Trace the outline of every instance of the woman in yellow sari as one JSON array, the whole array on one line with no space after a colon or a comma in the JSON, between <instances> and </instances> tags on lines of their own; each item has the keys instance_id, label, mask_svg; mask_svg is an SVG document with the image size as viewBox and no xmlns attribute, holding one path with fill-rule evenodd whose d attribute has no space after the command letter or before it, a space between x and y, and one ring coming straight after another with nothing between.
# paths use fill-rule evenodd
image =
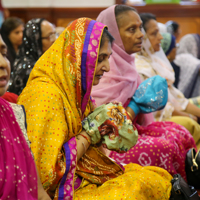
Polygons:
<instances>
[{"instance_id":1,"label":"woman in yellow sari","mask_svg":"<svg viewBox=\"0 0 200 200\"><path fill-rule=\"evenodd\" d=\"M26 111L28 128L27 131L33 153L43 186L52 199L121 199L140 199L165 200L169 199L171 190L171 175L163 169L156 167L142 167L136 164L128 164L124 168L107 157L97 148L91 144L93 136L91 135L82 128L82 121L93 112L93 102L90 97L92 86L98 84L104 72L109 71L109 64L108 59L111 53L112 36L108 32L103 24L87 18L80 18L69 25L45 54L36 63L31 73L26 87L20 96L18 103L24 105Z\"/></svg>"}]
</instances>

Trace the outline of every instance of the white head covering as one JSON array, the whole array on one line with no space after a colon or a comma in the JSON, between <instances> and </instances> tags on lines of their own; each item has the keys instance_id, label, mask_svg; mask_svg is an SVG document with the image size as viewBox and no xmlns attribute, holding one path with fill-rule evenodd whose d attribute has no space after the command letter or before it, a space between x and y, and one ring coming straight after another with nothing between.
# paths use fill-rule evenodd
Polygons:
<instances>
[{"instance_id":1,"label":"white head covering","mask_svg":"<svg viewBox=\"0 0 200 200\"><path fill-rule=\"evenodd\" d=\"M179 78L178 89L184 93L188 98L191 97L195 97L200 95L200 78L199 74L200 66L200 36L197 35L199 34L188 34L181 38L179 45L180 45L177 51L177 54L174 63L180 67L180 73Z\"/></svg>"},{"instance_id":2,"label":"white head covering","mask_svg":"<svg viewBox=\"0 0 200 200\"><path fill-rule=\"evenodd\" d=\"M144 31L144 37L142 45L142 51L136 54L136 66L137 70L141 76L145 75L145 78L149 78L156 75L160 75L161 76L167 80L169 88L168 89L168 100L171 104L163 110L162 115L168 116L172 114L173 110L171 107L171 105L178 110L185 110L188 103L189 102L180 91L173 86L173 84L175 80L175 76L174 71L162 48L157 52L154 52L154 50L148 38L146 33ZM168 115L169 109L171 114L169 114ZM160 118L162 120L163 120L161 116Z\"/></svg>"},{"instance_id":3,"label":"white head covering","mask_svg":"<svg viewBox=\"0 0 200 200\"><path fill-rule=\"evenodd\" d=\"M145 60L151 63L151 65L156 72L156 74L157 74L165 78L166 78L167 81L169 85L171 85L173 84L175 80L175 76L174 71L162 48L157 52L154 52L154 50L144 30L143 29L144 35L144 37L142 45L142 51L139 53L137 54L141 57L140 58ZM137 66L136 67L139 73L141 73L141 69L144 75L148 76L151 74L150 70L152 69L148 68L141 68Z\"/></svg>"},{"instance_id":4,"label":"white head covering","mask_svg":"<svg viewBox=\"0 0 200 200\"><path fill-rule=\"evenodd\" d=\"M177 55L180 54L187 53L193 55L196 59L198 56L198 46L194 36L194 34L186 34L188 35L183 36L180 41L179 43L179 47L177 51Z\"/></svg>"},{"instance_id":5,"label":"white head covering","mask_svg":"<svg viewBox=\"0 0 200 200\"><path fill-rule=\"evenodd\" d=\"M159 32L162 33L167 33L167 28L165 24L158 22Z\"/></svg>"}]
</instances>

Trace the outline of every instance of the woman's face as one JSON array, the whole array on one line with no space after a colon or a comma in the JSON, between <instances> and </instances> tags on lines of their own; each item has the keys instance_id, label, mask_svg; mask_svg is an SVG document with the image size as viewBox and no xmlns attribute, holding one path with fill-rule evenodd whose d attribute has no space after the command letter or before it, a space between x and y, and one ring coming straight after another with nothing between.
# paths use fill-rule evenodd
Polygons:
<instances>
[{"instance_id":1,"label":"woman's face","mask_svg":"<svg viewBox=\"0 0 200 200\"><path fill-rule=\"evenodd\" d=\"M119 32L125 49L126 53L130 54L135 53L141 51L142 44L143 34L141 31L142 26L142 22L139 16L136 12L132 11L127 11L129 12L122 13L118 18L118 22Z\"/></svg>"},{"instance_id":2,"label":"woman's face","mask_svg":"<svg viewBox=\"0 0 200 200\"><path fill-rule=\"evenodd\" d=\"M3 41L1 35L0 37L0 96L1 96L6 92L10 77L10 64L6 56L7 56L7 48L4 42Z\"/></svg>"},{"instance_id":3,"label":"woman's face","mask_svg":"<svg viewBox=\"0 0 200 200\"><path fill-rule=\"evenodd\" d=\"M104 72L108 72L110 70L109 59L109 58L112 53L112 49L111 44L108 39L105 39L105 41L103 45L101 47L99 51L97 67L96 66L95 76L94 78L93 85L95 85L99 84L99 82L102 77L104 73Z\"/></svg>"},{"instance_id":4,"label":"woman's face","mask_svg":"<svg viewBox=\"0 0 200 200\"><path fill-rule=\"evenodd\" d=\"M161 40L163 39L162 35L160 34L159 29L157 23L157 21L153 19L151 19L151 21L150 19L148 23L147 21L146 28L146 33L155 52L159 51L160 49Z\"/></svg>"},{"instance_id":5,"label":"woman's face","mask_svg":"<svg viewBox=\"0 0 200 200\"><path fill-rule=\"evenodd\" d=\"M56 34L55 27L49 22L45 20L41 23L42 42L42 49L43 53L47 50L48 50L51 45L53 44L56 39Z\"/></svg>"},{"instance_id":6,"label":"woman's face","mask_svg":"<svg viewBox=\"0 0 200 200\"><path fill-rule=\"evenodd\" d=\"M23 25L19 25L18 27L11 31L8 37L10 41L13 45L14 46L20 46L22 44L23 34L24 27Z\"/></svg>"}]
</instances>

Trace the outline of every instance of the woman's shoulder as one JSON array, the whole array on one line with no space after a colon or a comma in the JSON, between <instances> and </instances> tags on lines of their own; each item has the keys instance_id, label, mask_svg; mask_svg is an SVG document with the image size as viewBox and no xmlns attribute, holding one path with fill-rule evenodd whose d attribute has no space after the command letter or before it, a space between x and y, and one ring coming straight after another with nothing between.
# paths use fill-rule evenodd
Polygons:
<instances>
[{"instance_id":1,"label":"woman's shoulder","mask_svg":"<svg viewBox=\"0 0 200 200\"><path fill-rule=\"evenodd\" d=\"M151 68L151 63L150 65L151 60L149 58L142 55L140 55L136 53L135 56L135 60L136 68L143 68L143 67L147 68Z\"/></svg>"},{"instance_id":2,"label":"woman's shoulder","mask_svg":"<svg viewBox=\"0 0 200 200\"><path fill-rule=\"evenodd\" d=\"M139 74L142 75L140 74L147 76L144 79L157 75L154 70L152 66L148 57L142 56L138 54L136 54L135 57L135 62L136 68Z\"/></svg>"},{"instance_id":3,"label":"woman's shoulder","mask_svg":"<svg viewBox=\"0 0 200 200\"><path fill-rule=\"evenodd\" d=\"M23 109L22 106L14 103L9 102L9 104L10 104L13 111L15 115L16 119L21 117L20 116L22 113L24 115Z\"/></svg>"},{"instance_id":4,"label":"woman's shoulder","mask_svg":"<svg viewBox=\"0 0 200 200\"><path fill-rule=\"evenodd\" d=\"M35 80L32 80L29 84L28 82L26 86L23 90L18 99L18 104L26 106L29 105L29 106L33 104L35 105L44 101L45 101L47 105L49 101L47 100L51 99L52 102L52 99L57 98L61 96L62 92L56 85L52 83L42 82L42 80L38 79Z\"/></svg>"}]
</instances>

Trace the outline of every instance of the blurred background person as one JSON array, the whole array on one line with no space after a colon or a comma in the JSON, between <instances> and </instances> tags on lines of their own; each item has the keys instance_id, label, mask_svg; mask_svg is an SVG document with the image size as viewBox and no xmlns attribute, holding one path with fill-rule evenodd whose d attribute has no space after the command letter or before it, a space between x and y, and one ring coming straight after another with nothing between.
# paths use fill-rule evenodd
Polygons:
<instances>
[{"instance_id":1,"label":"blurred background person","mask_svg":"<svg viewBox=\"0 0 200 200\"><path fill-rule=\"evenodd\" d=\"M24 24L20 18L14 17L8 17L3 23L1 28L1 32L2 38L6 44L8 49L8 55L7 55L9 62L10 60L11 67L11 71L13 71L13 67L14 61L19 50L20 45L22 44L23 32L24 28Z\"/></svg>"},{"instance_id":2,"label":"blurred background person","mask_svg":"<svg viewBox=\"0 0 200 200\"><path fill-rule=\"evenodd\" d=\"M192 55L194 57L200 60L200 35L198 34L188 34L184 36L183 36L180 41L178 51L177 49L177 54L187 53Z\"/></svg>"},{"instance_id":3,"label":"blurred background person","mask_svg":"<svg viewBox=\"0 0 200 200\"><path fill-rule=\"evenodd\" d=\"M176 40L175 36L171 35L173 34L167 33L161 33L161 34L163 38L161 41L161 46L164 52L172 66L174 70L175 74L175 79L174 86L177 88L179 80L180 71L180 67L174 64L174 62L173 62L176 56Z\"/></svg>"},{"instance_id":4,"label":"blurred background person","mask_svg":"<svg viewBox=\"0 0 200 200\"><path fill-rule=\"evenodd\" d=\"M36 18L38 19L33 19L27 22L24 32L23 41L22 45L21 45L19 53L15 61L14 66L14 70L12 74L10 83L9 92L12 92L18 95L22 92L23 89L26 85L27 80L28 82L29 75L35 63L46 50L53 44L56 39L56 34L54 25L46 20L42 18Z\"/></svg>"},{"instance_id":5,"label":"blurred background person","mask_svg":"<svg viewBox=\"0 0 200 200\"><path fill-rule=\"evenodd\" d=\"M181 33L180 25L176 22L171 20L167 22L166 23L167 32L170 33L175 36L177 40L178 40Z\"/></svg>"},{"instance_id":6,"label":"blurred background person","mask_svg":"<svg viewBox=\"0 0 200 200\"><path fill-rule=\"evenodd\" d=\"M179 89L183 93L186 98L197 97L200 95L200 83L199 81L200 61L198 58L198 47L200 51L200 42L198 46L198 39L196 42L195 40L196 35L189 34L186 38L185 35L181 41L181 47L179 48L176 47L176 37L168 33L164 33L162 34L163 38L161 44L162 47L174 70L175 74L175 79L174 86ZM196 101L198 102L194 103L198 106L200 105L200 102ZM192 37L194 38L189 38ZM178 53L177 51L178 48Z\"/></svg>"},{"instance_id":7,"label":"blurred background person","mask_svg":"<svg viewBox=\"0 0 200 200\"><path fill-rule=\"evenodd\" d=\"M200 73L199 75L200 69L200 35L198 34L188 34L181 38L181 39L179 43L179 48L177 49L176 58L174 61L175 64L180 67L180 76L179 80L178 89L182 91L185 95L186 97L191 98L196 98L191 101L200 107L200 97L199 99L200 93ZM188 84L192 85L188 89Z\"/></svg>"}]
</instances>

